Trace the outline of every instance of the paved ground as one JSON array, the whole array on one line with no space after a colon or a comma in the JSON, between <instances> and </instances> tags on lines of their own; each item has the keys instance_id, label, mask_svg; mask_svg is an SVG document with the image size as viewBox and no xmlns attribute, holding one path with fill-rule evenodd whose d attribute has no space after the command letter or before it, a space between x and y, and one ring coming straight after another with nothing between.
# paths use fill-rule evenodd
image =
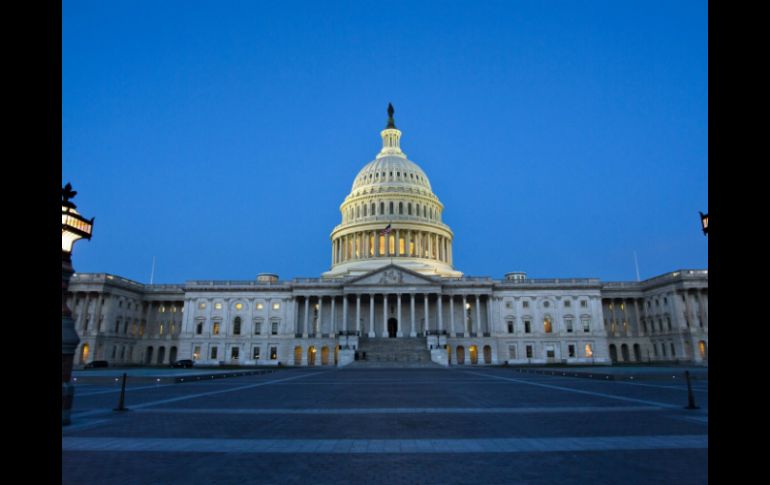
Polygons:
<instances>
[{"instance_id":1,"label":"paved ground","mask_svg":"<svg viewBox=\"0 0 770 485\"><path fill-rule=\"evenodd\" d=\"M620 382L571 377L525 374L510 368L476 368L460 369L288 369L272 374L191 383L129 386L126 399L127 413L114 413L119 391L116 386L81 385L77 388L71 426L63 428L62 483L304 483L473 484L518 483L707 483L708 380L702 378L692 382L698 410L686 410L687 392L683 381Z\"/></svg>"}]
</instances>

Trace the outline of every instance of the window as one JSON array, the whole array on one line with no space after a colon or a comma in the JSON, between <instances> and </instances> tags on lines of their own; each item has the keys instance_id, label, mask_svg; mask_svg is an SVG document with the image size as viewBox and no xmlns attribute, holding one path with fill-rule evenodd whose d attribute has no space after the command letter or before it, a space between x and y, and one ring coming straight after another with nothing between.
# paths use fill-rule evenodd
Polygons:
<instances>
[{"instance_id":1,"label":"window","mask_svg":"<svg viewBox=\"0 0 770 485\"><path fill-rule=\"evenodd\" d=\"M257 303L256 307L258 311L259 310L262 310L264 307L263 303Z\"/></svg>"},{"instance_id":2,"label":"window","mask_svg":"<svg viewBox=\"0 0 770 485\"><path fill-rule=\"evenodd\" d=\"M526 348L526 356L529 360L530 359L533 357L533 349L532 345L527 345Z\"/></svg>"},{"instance_id":3,"label":"window","mask_svg":"<svg viewBox=\"0 0 770 485\"><path fill-rule=\"evenodd\" d=\"M198 307L200 310L204 310L206 307L206 303L204 302L200 302L202 303L199 303Z\"/></svg>"},{"instance_id":4,"label":"window","mask_svg":"<svg viewBox=\"0 0 770 485\"><path fill-rule=\"evenodd\" d=\"M544 330L545 333L552 333L552 323L550 317L546 317L543 322Z\"/></svg>"},{"instance_id":5,"label":"window","mask_svg":"<svg viewBox=\"0 0 770 485\"><path fill-rule=\"evenodd\" d=\"M509 320L507 323L508 333L514 333L514 322Z\"/></svg>"},{"instance_id":6,"label":"window","mask_svg":"<svg viewBox=\"0 0 770 485\"><path fill-rule=\"evenodd\" d=\"M571 307L571 301L569 300L565 300L564 303L564 307L567 308Z\"/></svg>"},{"instance_id":7,"label":"window","mask_svg":"<svg viewBox=\"0 0 770 485\"><path fill-rule=\"evenodd\" d=\"M256 347L256 345L253 349L253 357L252 355L253 360L258 360L260 357L260 347Z\"/></svg>"},{"instance_id":8,"label":"window","mask_svg":"<svg viewBox=\"0 0 770 485\"><path fill-rule=\"evenodd\" d=\"M531 324L530 320L524 320L525 333L531 333Z\"/></svg>"},{"instance_id":9,"label":"window","mask_svg":"<svg viewBox=\"0 0 770 485\"><path fill-rule=\"evenodd\" d=\"M221 310L222 308L222 303L215 303L215 305L214 305L216 310Z\"/></svg>"},{"instance_id":10,"label":"window","mask_svg":"<svg viewBox=\"0 0 770 485\"><path fill-rule=\"evenodd\" d=\"M217 348L216 346L211 348L210 357L211 360L217 359Z\"/></svg>"},{"instance_id":11,"label":"window","mask_svg":"<svg viewBox=\"0 0 770 485\"><path fill-rule=\"evenodd\" d=\"M672 357L676 357L676 354L674 342L670 344L671 350L671 355Z\"/></svg>"},{"instance_id":12,"label":"window","mask_svg":"<svg viewBox=\"0 0 770 485\"><path fill-rule=\"evenodd\" d=\"M510 301L506 301L505 306L507 309L511 309L513 306L512 302Z\"/></svg>"},{"instance_id":13,"label":"window","mask_svg":"<svg viewBox=\"0 0 770 485\"><path fill-rule=\"evenodd\" d=\"M275 310L280 310L280 303L273 303L272 307L274 311Z\"/></svg>"},{"instance_id":14,"label":"window","mask_svg":"<svg viewBox=\"0 0 770 485\"><path fill-rule=\"evenodd\" d=\"M270 350L270 359L273 360L277 360L277 347L271 347Z\"/></svg>"},{"instance_id":15,"label":"window","mask_svg":"<svg viewBox=\"0 0 770 485\"><path fill-rule=\"evenodd\" d=\"M164 333L164 325L162 322L159 326L159 335L161 335L161 337Z\"/></svg>"},{"instance_id":16,"label":"window","mask_svg":"<svg viewBox=\"0 0 770 485\"><path fill-rule=\"evenodd\" d=\"M509 348L509 358L512 359L516 359L516 346L514 345L510 345Z\"/></svg>"},{"instance_id":17,"label":"window","mask_svg":"<svg viewBox=\"0 0 770 485\"><path fill-rule=\"evenodd\" d=\"M550 307L550 303L549 301L545 301L543 304L544 309L545 308L549 308Z\"/></svg>"},{"instance_id":18,"label":"window","mask_svg":"<svg viewBox=\"0 0 770 485\"><path fill-rule=\"evenodd\" d=\"M582 318L581 321L583 327L583 331L586 333L590 332L590 319L588 318Z\"/></svg>"},{"instance_id":19,"label":"window","mask_svg":"<svg viewBox=\"0 0 770 485\"><path fill-rule=\"evenodd\" d=\"M235 305L235 309L239 311L243 309L243 305L242 303L238 303Z\"/></svg>"},{"instance_id":20,"label":"window","mask_svg":"<svg viewBox=\"0 0 770 485\"><path fill-rule=\"evenodd\" d=\"M232 347L231 352L231 360L238 360L239 358L239 347Z\"/></svg>"},{"instance_id":21,"label":"window","mask_svg":"<svg viewBox=\"0 0 770 485\"><path fill-rule=\"evenodd\" d=\"M586 358L587 357L593 357L592 345L590 343L586 343L584 349Z\"/></svg>"},{"instance_id":22,"label":"window","mask_svg":"<svg viewBox=\"0 0 770 485\"><path fill-rule=\"evenodd\" d=\"M241 331L241 318L239 317L235 317L233 325L233 334L236 335L240 335Z\"/></svg>"},{"instance_id":23,"label":"window","mask_svg":"<svg viewBox=\"0 0 770 485\"><path fill-rule=\"evenodd\" d=\"M565 326L566 330L568 333L572 333L573 331L573 319L571 318L565 318Z\"/></svg>"},{"instance_id":24,"label":"window","mask_svg":"<svg viewBox=\"0 0 770 485\"><path fill-rule=\"evenodd\" d=\"M576 346L571 344L569 345L568 346L568 357L573 358L576 356L575 347Z\"/></svg>"},{"instance_id":25,"label":"window","mask_svg":"<svg viewBox=\"0 0 770 485\"><path fill-rule=\"evenodd\" d=\"M588 304L587 306L587 301L585 300L581 300L581 308L587 308Z\"/></svg>"},{"instance_id":26,"label":"window","mask_svg":"<svg viewBox=\"0 0 770 485\"><path fill-rule=\"evenodd\" d=\"M279 322L272 322L271 334L273 335L277 335L278 334L278 330Z\"/></svg>"},{"instance_id":27,"label":"window","mask_svg":"<svg viewBox=\"0 0 770 485\"><path fill-rule=\"evenodd\" d=\"M262 322L260 321L256 321L254 324L255 331L255 335L261 335L261 330Z\"/></svg>"},{"instance_id":28,"label":"window","mask_svg":"<svg viewBox=\"0 0 770 485\"><path fill-rule=\"evenodd\" d=\"M160 311L161 313L165 313L166 309L165 310L165 306L160 306L159 312Z\"/></svg>"},{"instance_id":29,"label":"window","mask_svg":"<svg viewBox=\"0 0 770 485\"><path fill-rule=\"evenodd\" d=\"M196 325L196 333L197 335L201 335L202 334L203 326L203 322L198 322Z\"/></svg>"},{"instance_id":30,"label":"window","mask_svg":"<svg viewBox=\"0 0 770 485\"><path fill-rule=\"evenodd\" d=\"M219 335L219 331L220 323L218 322L214 322L213 325L212 334L215 335Z\"/></svg>"},{"instance_id":31,"label":"window","mask_svg":"<svg viewBox=\"0 0 770 485\"><path fill-rule=\"evenodd\" d=\"M529 308L529 301L526 300L522 302L523 308Z\"/></svg>"}]
</instances>

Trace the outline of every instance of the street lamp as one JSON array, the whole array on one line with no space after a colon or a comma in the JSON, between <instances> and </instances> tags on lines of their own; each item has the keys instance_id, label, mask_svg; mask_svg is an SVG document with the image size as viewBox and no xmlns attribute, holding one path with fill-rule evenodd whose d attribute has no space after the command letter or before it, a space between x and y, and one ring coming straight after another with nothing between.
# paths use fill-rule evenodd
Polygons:
<instances>
[{"instance_id":1,"label":"street lamp","mask_svg":"<svg viewBox=\"0 0 770 485\"><path fill-rule=\"evenodd\" d=\"M708 213L704 214L701 212L699 212L701 220L702 228L704 235L708 235Z\"/></svg>"},{"instance_id":2,"label":"street lamp","mask_svg":"<svg viewBox=\"0 0 770 485\"><path fill-rule=\"evenodd\" d=\"M61 326L62 352L62 425L70 424L70 413L74 396L74 387L70 382L72 371L75 350L80 340L76 332L71 312L66 303L69 280L74 272L71 262L71 253L75 242L80 239L91 239L91 235L94 219L87 220L76 211L76 206L71 200L77 194L68 183L62 190L62 322Z\"/></svg>"}]
</instances>

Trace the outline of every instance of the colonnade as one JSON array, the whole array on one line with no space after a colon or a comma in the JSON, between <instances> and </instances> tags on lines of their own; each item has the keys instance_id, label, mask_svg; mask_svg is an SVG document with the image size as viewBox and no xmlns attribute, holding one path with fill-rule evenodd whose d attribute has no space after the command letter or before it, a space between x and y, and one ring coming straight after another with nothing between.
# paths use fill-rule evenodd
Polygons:
<instances>
[{"instance_id":1,"label":"colonnade","mask_svg":"<svg viewBox=\"0 0 770 485\"><path fill-rule=\"evenodd\" d=\"M434 334L445 334L451 337L488 336L491 332L491 294L472 294L444 295L433 293L389 293L354 293L343 295L297 295L294 299L294 321L295 335L302 338L317 337L331 337L342 334L376 337L412 337Z\"/></svg>"},{"instance_id":2,"label":"colonnade","mask_svg":"<svg viewBox=\"0 0 770 485\"><path fill-rule=\"evenodd\" d=\"M452 245L450 239L442 235L426 231L418 231L406 229L392 229L389 234L384 235L378 230L362 231L344 235L339 237L333 241L332 264L338 264L348 261L374 258L379 257L413 257L438 260L452 265Z\"/></svg>"}]
</instances>

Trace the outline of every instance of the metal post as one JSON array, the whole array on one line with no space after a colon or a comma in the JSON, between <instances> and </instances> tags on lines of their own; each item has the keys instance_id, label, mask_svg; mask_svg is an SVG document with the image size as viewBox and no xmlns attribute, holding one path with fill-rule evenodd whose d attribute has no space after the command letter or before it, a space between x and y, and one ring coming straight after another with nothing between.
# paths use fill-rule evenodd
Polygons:
<instances>
[{"instance_id":1,"label":"metal post","mask_svg":"<svg viewBox=\"0 0 770 485\"><path fill-rule=\"evenodd\" d=\"M127 375L126 373L123 373L122 383L121 390L118 407L113 410L116 411L128 411L129 409L124 407L125 395L125 390Z\"/></svg>"},{"instance_id":2,"label":"metal post","mask_svg":"<svg viewBox=\"0 0 770 485\"><path fill-rule=\"evenodd\" d=\"M699 409L695 404L694 397L691 386L690 379L689 371L685 371L685 377L687 382L688 394L688 405L685 409Z\"/></svg>"}]
</instances>

